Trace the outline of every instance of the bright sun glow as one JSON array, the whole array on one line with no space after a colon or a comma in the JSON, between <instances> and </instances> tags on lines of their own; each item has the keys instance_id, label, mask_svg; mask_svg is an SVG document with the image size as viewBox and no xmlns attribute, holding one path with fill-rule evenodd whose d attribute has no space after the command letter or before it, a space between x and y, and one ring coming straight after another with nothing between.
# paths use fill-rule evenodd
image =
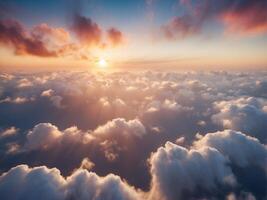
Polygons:
<instances>
[{"instance_id":1,"label":"bright sun glow","mask_svg":"<svg viewBox=\"0 0 267 200\"><path fill-rule=\"evenodd\" d=\"M106 68L108 64L106 60L101 58L100 60L99 58L98 65L98 66L102 68Z\"/></svg>"}]
</instances>

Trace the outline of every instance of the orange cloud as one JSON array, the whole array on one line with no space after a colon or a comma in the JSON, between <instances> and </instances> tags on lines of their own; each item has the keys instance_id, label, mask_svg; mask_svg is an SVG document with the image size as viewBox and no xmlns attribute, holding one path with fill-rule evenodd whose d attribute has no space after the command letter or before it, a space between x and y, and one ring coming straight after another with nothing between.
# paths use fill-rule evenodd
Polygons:
<instances>
[{"instance_id":1,"label":"orange cloud","mask_svg":"<svg viewBox=\"0 0 267 200\"><path fill-rule=\"evenodd\" d=\"M59 43L65 43L69 42L70 38L70 35L68 31L67 31L63 28L55 28L51 27L47 24L45 23L43 23L38 25L33 28L32 33L31 33L34 38L44 40L51 40L49 39L53 38L53 40Z\"/></svg>"},{"instance_id":2,"label":"orange cloud","mask_svg":"<svg viewBox=\"0 0 267 200\"><path fill-rule=\"evenodd\" d=\"M90 59L92 56L88 48L95 47L101 48L111 46L109 47L114 47L122 43L123 39L123 35L122 32L115 28L111 28L104 33L107 34L107 38L102 37L103 32L99 25L88 18L76 14L71 29L76 36L78 41L74 39L69 31L60 27L52 27L45 23L40 24L35 26L31 29L26 29L24 25L15 20L0 20L0 45L13 48L16 55L32 55L42 57L64 57L69 56L79 60Z\"/></svg>"},{"instance_id":3,"label":"orange cloud","mask_svg":"<svg viewBox=\"0 0 267 200\"><path fill-rule=\"evenodd\" d=\"M72 27L73 32L74 32L81 43L88 45L99 45L101 44L102 36L102 31L98 24L94 22L89 18L76 14L74 17Z\"/></svg>"},{"instance_id":4,"label":"orange cloud","mask_svg":"<svg viewBox=\"0 0 267 200\"><path fill-rule=\"evenodd\" d=\"M243 0L233 0L217 1L209 0L201 1L197 3L191 0L180 0L180 6L185 10L183 15L180 15L173 18L167 23L162 26L163 33L166 38L173 39L189 36L201 32L204 26L213 21L222 22L225 24L227 32L235 33L250 34L260 34L267 33L267 2L263 0L255 0L251 1Z\"/></svg>"},{"instance_id":5,"label":"orange cloud","mask_svg":"<svg viewBox=\"0 0 267 200\"><path fill-rule=\"evenodd\" d=\"M237 33L246 34L258 34L267 33L267 10L266 12L267 7L254 6L254 7L249 8L239 11L235 12L233 11L229 11L225 12L222 16L222 20L225 24L228 32L233 33L233 32Z\"/></svg>"},{"instance_id":6,"label":"orange cloud","mask_svg":"<svg viewBox=\"0 0 267 200\"><path fill-rule=\"evenodd\" d=\"M15 53L20 55L21 54L27 54L39 56L44 57L53 57L57 56L57 52L48 49L42 40L39 39L31 36L26 32L24 27L18 22L13 20L0 20L0 43L4 44L5 45L11 46L15 49Z\"/></svg>"},{"instance_id":7,"label":"orange cloud","mask_svg":"<svg viewBox=\"0 0 267 200\"><path fill-rule=\"evenodd\" d=\"M108 30L107 31L108 38L110 42L113 46L115 46L119 45L123 43L124 37L122 33L122 32L115 28L111 28Z\"/></svg>"}]
</instances>

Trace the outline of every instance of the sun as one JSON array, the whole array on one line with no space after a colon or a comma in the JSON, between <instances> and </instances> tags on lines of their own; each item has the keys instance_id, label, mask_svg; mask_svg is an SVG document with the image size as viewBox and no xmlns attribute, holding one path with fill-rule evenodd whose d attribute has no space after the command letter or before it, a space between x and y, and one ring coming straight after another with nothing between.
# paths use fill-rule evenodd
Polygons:
<instances>
[{"instance_id":1,"label":"sun","mask_svg":"<svg viewBox=\"0 0 267 200\"><path fill-rule=\"evenodd\" d=\"M100 68L106 68L108 66L108 62L104 59L103 58L99 59L97 63Z\"/></svg>"}]
</instances>

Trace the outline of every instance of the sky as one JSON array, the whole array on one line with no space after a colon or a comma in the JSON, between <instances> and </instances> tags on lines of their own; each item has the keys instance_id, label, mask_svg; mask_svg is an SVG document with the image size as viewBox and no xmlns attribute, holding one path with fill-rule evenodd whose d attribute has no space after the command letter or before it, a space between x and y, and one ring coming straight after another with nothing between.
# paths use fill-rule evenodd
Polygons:
<instances>
[{"instance_id":1,"label":"sky","mask_svg":"<svg viewBox=\"0 0 267 200\"><path fill-rule=\"evenodd\" d=\"M0 200L205 200L267 200L267 18L267 0L45 0L0 0Z\"/></svg>"},{"instance_id":2,"label":"sky","mask_svg":"<svg viewBox=\"0 0 267 200\"><path fill-rule=\"evenodd\" d=\"M102 0L49 0L45 1L37 0L0 0L0 7L0 66L2 70L30 70L79 69L88 70L96 68L99 60L103 59L107 61L109 68L136 69L248 69L266 69L267 63L266 53L267 49L267 0L260 0L250 1L246 0L222 1L207 0L203 1L197 0L118 0L114 1Z\"/></svg>"}]
</instances>

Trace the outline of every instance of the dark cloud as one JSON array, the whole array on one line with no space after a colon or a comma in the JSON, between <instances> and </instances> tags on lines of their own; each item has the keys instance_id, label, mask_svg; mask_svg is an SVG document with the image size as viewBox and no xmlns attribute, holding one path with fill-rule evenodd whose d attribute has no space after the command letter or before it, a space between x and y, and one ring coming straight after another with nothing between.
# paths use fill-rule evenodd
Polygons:
<instances>
[{"instance_id":1,"label":"dark cloud","mask_svg":"<svg viewBox=\"0 0 267 200\"><path fill-rule=\"evenodd\" d=\"M102 30L98 24L94 22L89 18L82 16L78 14L75 14L73 20L72 29L76 35L77 37L83 45L99 45L101 44L102 36Z\"/></svg>"},{"instance_id":2,"label":"dark cloud","mask_svg":"<svg viewBox=\"0 0 267 200\"><path fill-rule=\"evenodd\" d=\"M1 20L0 23L0 42L6 45L10 45L11 46L15 49L15 53L20 55L23 54L27 54L39 56L44 57L53 57L57 56L56 52L48 49L42 40L28 36L24 28L19 22L12 20Z\"/></svg>"},{"instance_id":3,"label":"dark cloud","mask_svg":"<svg viewBox=\"0 0 267 200\"><path fill-rule=\"evenodd\" d=\"M111 28L107 30L107 32L108 38L112 45L115 46L119 45L123 43L124 37L121 31L115 28Z\"/></svg>"},{"instance_id":4,"label":"dark cloud","mask_svg":"<svg viewBox=\"0 0 267 200\"><path fill-rule=\"evenodd\" d=\"M184 0L186 1L180 1L180 6L185 10L184 14L177 16L170 20L167 24L162 27L164 33L166 37L172 39L184 37L189 36L196 33L201 32L204 26L208 25L211 21L218 21L222 22L225 26L227 32L231 32L243 34L247 34L254 33L252 34L267 33L267 16L266 12L267 6L267 0L257 0L253 1L243 0L239 0L229 1L231 0L217 2L212 0L198 1Z\"/></svg>"},{"instance_id":5,"label":"dark cloud","mask_svg":"<svg viewBox=\"0 0 267 200\"><path fill-rule=\"evenodd\" d=\"M78 42L73 39L71 32L61 27L52 27L45 23L43 23L36 25L31 29L26 28L23 24L15 20L6 19L0 20L0 44L13 49L16 55L32 55L42 57L72 57L80 59L93 59L88 57L88 52L83 51L83 46L92 47L114 47L122 44L123 38L122 32L117 29L112 28L107 31L107 42L102 36L104 34L100 26L89 18L76 14L73 18L73 22L71 28L72 32L76 35Z\"/></svg>"}]
</instances>

